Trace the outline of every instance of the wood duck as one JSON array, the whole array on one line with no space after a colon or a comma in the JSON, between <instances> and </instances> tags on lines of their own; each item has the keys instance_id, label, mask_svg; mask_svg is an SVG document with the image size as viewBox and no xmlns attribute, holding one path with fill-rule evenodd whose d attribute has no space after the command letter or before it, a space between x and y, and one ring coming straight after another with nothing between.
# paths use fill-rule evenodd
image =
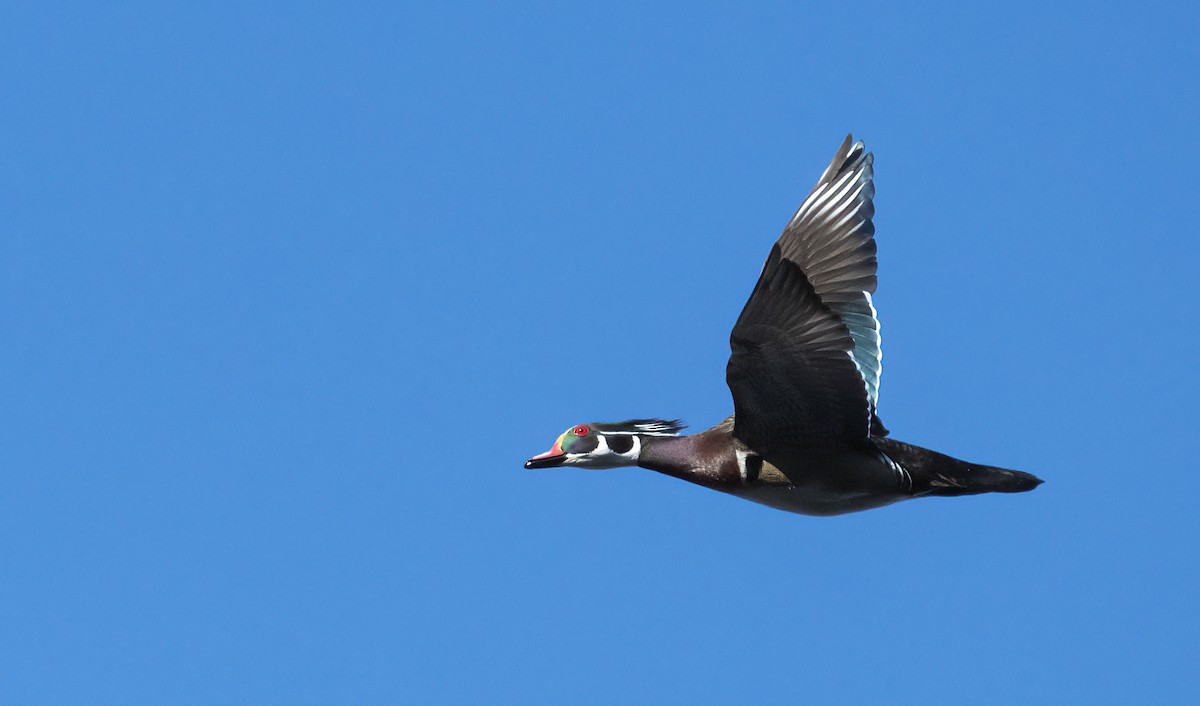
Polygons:
<instances>
[{"instance_id":1,"label":"wood duck","mask_svg":"<svg viewBox=\"0 0 1200 706\"><path fill-rule=\"evenodd\" d=\"M794 214L770 252L754 290L733 328L726 377L733 396L734 414L705 432L684 436L679 420L646 419L576 425L559 436L551 449L526 461L526 469L569 466L601 469L636 465L779 509L811 515L833 515L875 508L915 497L1029 491L1043 482L1032 474L963 461L891 438L876 413L881 367L879 324L871 298L878 282L873 222L873 156L848 135L813 189Z\"/></svg>"}]
</instances>

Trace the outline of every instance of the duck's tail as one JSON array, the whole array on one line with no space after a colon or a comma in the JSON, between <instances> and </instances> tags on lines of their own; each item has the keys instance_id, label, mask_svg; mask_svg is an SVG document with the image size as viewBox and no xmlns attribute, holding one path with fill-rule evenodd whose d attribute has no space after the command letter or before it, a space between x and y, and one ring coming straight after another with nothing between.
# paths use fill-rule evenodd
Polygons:
<instances>
[{"instance_id":1,"label":"duck's tail","mask_svg":"<svg viewBox=\"0 0 1200 706\"><path fill-rule=\"evenodd\" d=\"M876 445L909 473L912 479L912 495L955 496L994 492L1008 493L1029 491L1044 482L1034 475L1020 471L965 462L924 448L886 438L875 438Z\"/></svg>"}]
</instances>

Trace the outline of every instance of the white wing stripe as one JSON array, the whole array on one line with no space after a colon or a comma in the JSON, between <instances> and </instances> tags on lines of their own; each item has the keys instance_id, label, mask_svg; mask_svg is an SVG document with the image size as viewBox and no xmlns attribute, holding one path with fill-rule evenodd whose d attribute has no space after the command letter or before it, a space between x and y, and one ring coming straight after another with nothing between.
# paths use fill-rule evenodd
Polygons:
<instances>
[{"instance_id":1,"label":"white wing stripe","mask_svg":"<svg viewBox=\"0 0 1200 706\"><path fill-rule=\"evenodd\" d=\"M805 219L805 224L809 225L819 220L829 220L848 208L855 211L862 205L854 197L861 193L861 188L866 183L860 179L861 174L855 173L846 176L856 177L847 184L838 186L839 191L829 194L828 200L826 200ZM855 188L857 182L858 187L852 197L849 192Z\"/></svg>"},{"instance_id":2,"label":"white wing stripe","mask_svg":"<svg viewBox=\"0 0 1200 706\"><path fill-rule=\"evenodd\" d=\"M861 175L854 172L849 172L840 179L830 190L827 199L822 203L821 208L817 210L806 220L813 221L826 216L831 210L843 205L842 199L852 186L854 182L851 178L856 178Z\"/></svg>"},{"instance_id":3,"label":"white wing stripe","mask_svg":"<svg viewBox=\"0 0 1200 706\"><path fill-rule=\"evenodd\" d=\"M789 224L801 220L814 203L820 199L820 194L825 191L827 184L823 183L800 205Z\"/></svg>"}]
</instances>

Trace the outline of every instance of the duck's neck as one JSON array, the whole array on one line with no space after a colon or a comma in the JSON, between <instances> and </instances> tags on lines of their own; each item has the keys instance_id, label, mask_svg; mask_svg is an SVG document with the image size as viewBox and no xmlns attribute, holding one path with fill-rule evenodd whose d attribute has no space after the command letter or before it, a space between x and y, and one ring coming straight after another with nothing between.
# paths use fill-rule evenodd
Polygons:
<instances>
[{"instance_id":1,"label":"duck's neck","mask_svg":"<svg viewBox=\"0 0 1200 706\"><path fill-rule=\"evenodd\" d=\"M646 436L640 437L641 449L637 464L642 467L679 478L685 478L689 467L688 460L694 444L691 436L671 437L655 437Z\"/></svg>"},{"instance_id":2,"label":"duck's neck","mask_svg":"<svg viewBox=\"0 0 1200 706\"><path fill-rule=\"evenodd\" d=\"M727 473L718 450L710 448L705 442L705 434L676 437L641 437L641 449L637 463L641 467L709 487L722 488L735 479L726 477ZM736 477L736 460L732 471Z\"/></svg>"}]
</instances>

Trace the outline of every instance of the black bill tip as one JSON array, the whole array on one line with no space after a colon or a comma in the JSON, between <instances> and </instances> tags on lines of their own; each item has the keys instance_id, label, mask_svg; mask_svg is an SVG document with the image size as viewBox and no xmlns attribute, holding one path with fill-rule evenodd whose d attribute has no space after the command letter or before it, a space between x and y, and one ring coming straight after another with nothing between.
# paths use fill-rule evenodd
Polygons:
<instances>
[{"instance_id":1,"label":"black bill tip","mask_svg":"<svg viewBox=\"0 0 1200 706\"><path fill-rule=\"evenodd\" d=\"M525 462L524 468L529 469L535 469L553 467L561 465L562 460L565 458L565 455L548 456L544 457L534 457Z\"/></svg>"}]
</instances>

